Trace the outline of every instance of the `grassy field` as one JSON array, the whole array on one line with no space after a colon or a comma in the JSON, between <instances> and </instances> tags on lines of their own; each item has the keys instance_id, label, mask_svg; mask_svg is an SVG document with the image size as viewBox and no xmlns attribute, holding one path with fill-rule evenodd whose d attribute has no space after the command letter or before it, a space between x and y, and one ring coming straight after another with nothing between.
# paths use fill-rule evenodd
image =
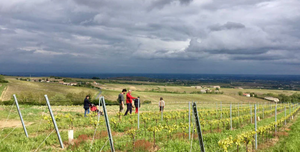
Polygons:
<instances>
[{"instance_id":1,"label":"grassy field","mask_svg":"<svg viewBox=\"0 0 300 152\"><path fill-rule=\"evenodd\" d=\"M296 122L287 129L284 131L287 131L287 134L288 136L281 137L278 143L272 147L271 148L262 150L262 151L275 152L291 151L295 152L300 151L300 147L299 146L300 142L299 138L300 140L299 130L300 132L300 120L298 117L296 121Z\"/></svg>"},{"instance_id":2,"label":"grassy field","mask_svg":"<svg viewBox=\"0 0 300 152\"><path fill-rule=\"evenodd\" d=\"M193 146L192 151L200 151L196 133L192 133L193 140L188 140L188 101L197 101L197 105L199 112L205 142L206 150L210 152L222 151L217 142L230 136L234 137L242 133L253 130L254 123L248 122L249 110L249 104L259 103L259 107L267 107L258 113L267 113L270 108L275 110L274 105L270 105L268 101L252 97L251 98L237 95L239 91L260 94L270 93L291 95L297 91L275 90L245 89L235 89L221 88L222 94L189 94L192 92L201 90L194 87L178 86L166 86L154 83L150 83L146 85L138 84L138 82L134 85L126 84L104 83L99 86L105 99L115 101L123 88L125 88L133 90L132 95L136 97L139 95L142 101L149 100L152 104L142 104L140 111L140 129L137 131L137 114L119 117L118 106L107 106L107 110L114 140L116 151L159 151L163 152L168 151L189 151ZM98 118L92 115L83 118L84 110L82 105L74 106L58 106L52 105L52 109L58 124L65 149L61 150L51 122L48 110L46 106L25 105L20 105L25 123L27 126L29 138L25 137L15 105L0 105L0 151L32 151L36 150L43 151L99 151L107 140L107 136L105 123L103 115L100 118L100 123L98 127L95 123ZM89 93L95 98L99 91L94 89L82 87L67 86L56 83L49 83L31 82L16 80L15 77L7 77L8 82L7 87L2 96L4 100L10 100L13 94L21 95L24 94L36 94L42 97L45 93L49 96L64 95L72 93L77 94L84 92ZM239 113L234 113L234 117L243 124L230 130L228 127L229 117L229 103L233 103L233 111L238 109ZM267 125L274 122L275 117L273 110L270 114L257 123L259 127ZM289 150L293 151L296 143L291 145L286 144L286 140L299 140L295 133L285 139L285 142L281 140L280 145L285 144ZM163 121L159 111L158 102L160 97L163 97L166 103L165 110L163 114ZM73 143L68 141L68 129L74 129L74 138ZM283 107L278 111L277 118L278 120L284 117ZM280 146L274 147L274 151L285 151ZM296 124L293 130L298 131L299 123ZM108 142L103 151L109 151ZM246 151L244 143L240 151ZM3 89L5 85L0 85L0 93ZM51 100L51 103L55 102L60 105L59 101ZM220 102L222 102L222 116L221 114ZM209 125L214 126L213 131ZM231 147L231 152L236 147ZM49 134L49 138L43 142ZM84 81L94 81L86 79Z\"/></svg>"},{"instance_id":3,"label":"grassy field","mask_svg":"<svg viewBox=\"0 0 300 152\"><path fill-rule=\"evenodd\" d=\"M221 88L220 91L224 94L190 94L191 92L200 91L200 89L195 89L195 87L179 86L166 86L159 84L147 82L143 82L145 84L137 84L141 82L136 81L134 85L128 84L104 83L97 86L101 88L102 94L106 99L112 101L116 101L118 95L123 88L133 90L132 95L136 97L140 96L142 102L146 100L151 101L153 105L158 103L160 97L163 97L166 103L180 102L197 101L211 103L238 103L242 102L257 103L268 102L268 101L257 98L241 96L237 95L239 91L244 92L253 92L257 94L273 93L274 94L283 94L290 95L300 91L280 90L249 89L241 89ZM56 83L49 83L31 82L16 80L15 77L5 77L9 82L7 85L8 88L3 92L2 97L2 101L10 100L13 94L21 95L26 94L31 94L40 96L42 99L44 94L47 94L50 98L56 95L65 95L69 93L79 94L83 92L91 94L94 99L99 92L98 90L82 87L67 86ZM90 79L75 79L77 80L90 81L95 81ZM0 91L3 90L3 86L0 87ZM129 83L130 81L126 81Z\"/></svg>"},{"instance_id":4,"label":"grassy field","mask_svg":"<svg viewBox=\"0 0 300 152\"><path fill-rule=\"evenodd\" d=\"M8 87L4 93L3 92L2 99L3 101L10 100L13 94L17 94L17 95L29 93L34 94L32 95L37 94L42 97L45 93L46 94L50 97L55 95L58 94L66 95L68 93L75 93L85 92L90 93L94 98L99 92L100 91L93 89L81 87L78 87L62 85L57 83L48 83L30 82L17 80L12 77L10 77L5 79L9 81L9 83L7 84L7 88Z\"/></svg>"},{"instance_id":5,"label":"grassy field","mask_svg":"<svg viewBox=\"0 0 300 152\"><path fill-rule=\"evenodd\" d=\"M7 85L6 83L0 83L0 102L2 99L2 94Z\"/></svg>"},{"instance_id":6,"label":"grassy field","mask_svg":"<svg viewBox=\"0 0 300 152\"><path fill-rule=\"evenodd\" d=\"M266 100L255 98L250 98L243 96L239 96L238 93L239 91L246 92L253 92L257 94L264 94L268 93L279 94L283 94L290 95L300 91L280 90L274 90L252 89L241 89L221 88L220 90L224 94L188 94L195 91L200 91L200 89L195 89L195 87L177 86L172 86L150 85L130 85L122 84L107 83L99 86L103 89L103 94L107 99L112 100L116 100L116 95L124 88L133 90L132 95L135 96L140 96L142 101L147 100L154 102L158 101L160 97L164 98L166 102L171 102L194 101L209 102L213 103L222 101L222 102L226 103L249 102L266 102ZM179 92L179 94L175 93L171 93L151 92L152 89L157 90L163 91L166 90L172 92ZM185 94L182 92L186 92Z\"/></svg>"},{"instance_id":7,"label":"grassy field","mask_svg":"<svg viewBox=\"0 0 300 152\"><path fill-rule=\"evenodd\" d=\"M29 136L29 138L25 137L15 106L0 106L0 151L12 151L16 152L27 151L71 151L81 152L88 151L99 151L106 142L108 138L104 119L101 115L99 126L95 125L97 118L95 115L88 115L88 117L83 117L83 110L82 106L52 106L53 110L65 149L61 150L51 121L48 110L46 106L42 106L20 105ZM192 133L193 140L188 140L188 114L187 109L182 110L188 106L173 105L164 111L164 120L161 122L161 113L158 112L158 108L154 105L143 105L141 109L140 120L140 129L137 129L137 115L133 114L128 116L123 116L121 121L116 113L118 106L107 106L112 134L116 151L138 152L147 151L170 152L189 151L193 146L192 151L200 151L199 144L196 133ZM221 129L216 129L212 132L210 131L208 122L217 122L219 115L212 114L216 109L212 108L208 109L199 109L199 114L201 114L201 122L206 121L205 126L201 123L206 151L210 152L223 151L218 144L219 140L226 138L230 135L234 137L242 133L253 130L254 125L248 121L243 121L243 125L231 130L227 127L222 126L222 123L220 122ZM274 122L274 113L272 113L258 122L258 127L267 125ZM240 108L240 115L241 119L246 119L243 117L249 114L248 110L245 112L243 108L249 109L249 105L245 105ZM74 140L71 142L68 141L68 129L74 129ZM284 117L284 113L281 109L277 116L278 120ZM109 151L109 142L102 150ZM240 151L245 151L245 147L243 143L240 148ZM228 115L223 115L225 121L228 119ZM158 129L154 136L152 129ZM230 151L234 150L235 147L231 147ZM135 133L133 138L131 132ZM219 125L215 124L215 129ZM266 109L270 108L267 104ZM207 110L211 111L208 114ZM93 133L96 129L96 134Z\"/></svg>"}]
</instances>

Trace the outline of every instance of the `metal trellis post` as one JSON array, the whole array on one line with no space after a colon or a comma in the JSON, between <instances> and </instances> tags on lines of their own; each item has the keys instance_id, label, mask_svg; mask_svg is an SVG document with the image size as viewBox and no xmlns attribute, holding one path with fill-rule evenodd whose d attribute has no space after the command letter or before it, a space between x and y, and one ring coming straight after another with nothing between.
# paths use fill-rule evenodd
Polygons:
<instances>
[{"instance_id":1,"label":"metal trellis post","mask_svg":"<svg viewBox=\"0 0 300 152\"><path fill-rule=\"evenodd\" d=\"M276 102L275 111L275 122L276 124L277 120L277 104ZM275 132L277 132L277 125L275 124L275 128Z\"/></svg>"},{"instance_id":2,"label":"metal trellis post","mask_svg":"<svg viewBox=\"0 0 300 152\"><path fill-rule=\"evenodd\" d=\"M50 114L51 117L56 131L57 135L58 138L62 149L64 148L64 146L59 132L56 122L55 118L53 114L49 100L47 95L44 95L45 98L47 103Z\"/></svg>"},{"instance_id":3,"label":"metal trellis post","mask_svg":"<svg viewBox=\"0 0 300 152\"><path fill-rule=\"evenodd\" d=\"M263 114L262 118L264 119L264 110L265 104L263 107Z\"/></svg>"},{"instance_id":4,"label":"metal trellis post","mask_svg":"<svg viewBox=\"0 0 300 152\"><path fill-rule=\"evenodd\" d=\"M284 107L285 113L285 118L286 116L286 106ZM285 120L285 126L286 124L286 118Z\"/></svg>"},{"instance_id":5,"label":"metal trellis post","mask_svg":"<svg viewBox=\"0 0 300 152\"><path fill-rule=\"evenodd\" d=\"M196 103L194 101L193 104L193 111L195 119L195 121L197 128L198 136L199 140L199 144L202 152L205 152L204 144L202 134L201 127L198 114L197 107Z\"/></svg>"},{"instance_id":6,"label":"metal trellis post","mask_svg":"<svg viewBox=\"0 0 300 152\"><path fill-rule=\"evenodd\" d=\"M189 115L188 113L189 117L189 141L191 138L191 114L190 116L191 111L190 108L191 102L189 102Z\"/></svg>"},{"instance_id":7,"label":"metal trellis post","mask_svg":"<svg viewBox=\"0 0 300 152\"><path fill-rule=\"evenodd\" d=\"M222 118L222 102L220 103L221 113L221 120Z\"/></svg>"},{"instance_id":8,"label":"metal trellis post","mask_svg":"<svg viewBox=\"0 0 300 152\"><path fill-rule=\"evenodd\" d=\"M19 116L22 123L23 128L26 136L28 139L28 135L25 124L24 123L22 115L18 104L17 98L15 94L13 94L14 99L16 104Z\"/></svg>"},{"instance_id":9,"label":"metal trellis post","mask_svg":"<svg viewBox=\"0 0 300 152\"><path fill-rule=\"evenodd\" d=\"M256 110L256 104L254 105L255 117L255 132L257 131L257 110L256 112L257 108ZM255 149L257 149L257 133L255 133L255 144Z\"/></svg>"},{"instance_id":10,"label":"metal trellis post","mask_svg":"<svg viewBox=\"0 0 300 152\"><path fill-rule=\"evenodd\" d=\"M140 103L140 99L138 97L138 108L137 106L138 112L138 130L139 128L139 111Z\"/></svg>"},{"instance_id":11,"label":"metal trellis post","mask_svg":"<svg viewBox=\"0 0 300 152\"><path fill-rule=\"evenodd\" d=\"M251 124L252 122L252 107L253 106L249 105L250 106L250 110L251 120Z\"/></svg>"},{"instance_id":12,"label":"metal trellis post","mask_svg":"<svg viewBox=\"0 0 300 152\"><path fill-rule=\"evenodd\" d=\"M106 125L108 133L110 143L111 151L114 152L115 152L113 141L113 140L110 127L108 116L107 114L105 100L103 96L102 97L102 101L101 99L102 103L103 111L105 117Z\"/></svg>"},{"instance_id":13,"label":"metal trellis post","mask_svg":"<svg viewBox=\"0 0 300 152\"><path fill-rule=\"evenodd\" d=\"M231 131L232 129L232 104L230 104L230 119Z\"/></svg>"}]
</instances>

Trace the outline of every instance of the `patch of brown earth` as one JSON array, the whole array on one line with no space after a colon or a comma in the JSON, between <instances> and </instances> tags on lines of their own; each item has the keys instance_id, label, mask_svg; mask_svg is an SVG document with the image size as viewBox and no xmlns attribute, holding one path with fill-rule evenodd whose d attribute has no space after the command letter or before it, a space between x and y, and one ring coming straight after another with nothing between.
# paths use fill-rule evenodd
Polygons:
<instances>
[{"instance_id":1,"label":"patch of brown earth","mask_svg":"<svg viewBox=\"0 0 300 152\"><path fill-rule=\"evenodd\" d=\"M275 136L288 136L288 132L282 131L281 132L277 132L276 131Z\"/></svg>"},{"instance_id":2,"label":"patch of brown earth","mask_svg":"<svg viewBox=\"0 0 300 152\"><path fill-rule=\"evenodd\" d=\"M22 127L22 124L20 120L12 120L4 121L6 120L1 120L0 123L0 128L11 128L18 127ZM34 123L32 122L24 122L26 126L28 126Z\"/></svg>"},{"instance_id":3,"label":"patch of brown earth","mask_svg":"<svg viewBox=\"0 0 300 152\"><path fill-rule=\"evenodd\" d=\"M144 140L137 140L137 142L136 140L134 144L135 146L135 150L138 151L149 151L154 150L153 145L155 145L151 142Z\"/></svg>"}]
</instances>

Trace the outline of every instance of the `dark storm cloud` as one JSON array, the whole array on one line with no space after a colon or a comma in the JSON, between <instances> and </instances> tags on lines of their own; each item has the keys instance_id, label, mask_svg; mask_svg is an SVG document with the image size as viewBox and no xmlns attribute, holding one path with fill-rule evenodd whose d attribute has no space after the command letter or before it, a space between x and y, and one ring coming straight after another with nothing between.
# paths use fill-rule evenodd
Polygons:
<instances>
[{"instance_id":1,"label":"dark storm cloud","mask_svg":"<svg viewBox=\"0 0 300 152\"><path fill-rule=\"evenodd\" d=\"M65 70L69 66L73 69L85 67L84 70L91 69L104 70L114 72L122 71L124 67L132 67L131 62L137 68L133 71L146 72L153 67L156 71L177 72L177 70L166 66L176 65L180 60L187 64L178 65L178 70L196 72L198 68L192 68L188 63L197 65L209 62L216 62L221 64L211 64L212 68L224 65L224 71L228 71L230 66L235 66L237 62L246 65L250 62L258 67L262 64L271 67L278 64L291 66L300 64L300 15L299 0L241 0L237 1L231 0L205 0L201 1L185 0L147 0L143 1L129 0L84 0L68 0L64 1L56 0L27 0L0 1L0 50L0 64L15 65L29 65L34 70L34 65L47 67L51 70ZM63 68L57 68L61 63ZM0 66L0 71L5 69Z\"/></svg>"}]
</instances>

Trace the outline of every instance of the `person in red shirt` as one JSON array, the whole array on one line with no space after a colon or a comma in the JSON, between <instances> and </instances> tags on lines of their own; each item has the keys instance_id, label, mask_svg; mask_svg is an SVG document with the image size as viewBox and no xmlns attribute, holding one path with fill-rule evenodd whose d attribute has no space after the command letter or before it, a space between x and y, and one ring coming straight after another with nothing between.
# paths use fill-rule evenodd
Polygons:
<instances>
[{"instance_id":1,"label":"person in red shirt","mask_svg":"<svg viewBox=\"0 0 300 152\"><path fill-rule=\"evenodd\" d=\"M131 99L137 99L135 97L131 96L131 91L130 89L126 95L126 99L127 109L124 116L126 116L129 111L131 115L132 112L133 104L133 100Z\"/></svg>"}]
</instances>

